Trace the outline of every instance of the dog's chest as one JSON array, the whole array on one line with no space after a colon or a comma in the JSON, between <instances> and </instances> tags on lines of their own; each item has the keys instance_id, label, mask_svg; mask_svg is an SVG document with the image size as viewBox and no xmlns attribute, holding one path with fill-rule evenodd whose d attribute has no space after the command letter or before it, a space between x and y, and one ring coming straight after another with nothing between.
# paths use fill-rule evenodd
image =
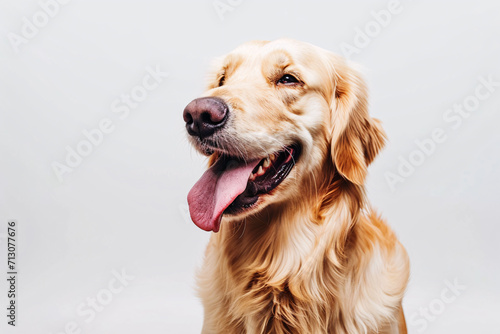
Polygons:
<instances>
[{"instance_id":1,"label":"dog's chest","mask_svg":"<svg viewBox=\"0 0 500 334\"><path fill-rule=\"evenodd\" d=\"M263 270L259 271L240 273L231 277L233 286L237 287L231 295L231 301L234 319L244 319L247 334L248 333L324 333L329 332L329 326L335 322L335 315L338 308L333 297L327 298L311 298L312 291L304 291L312 287L304 280L292 275L280 279ZM329 291L315 291L319 295L325 296L333 291L333 284ZM326 288L322 285L321 289Z\"/></svg>"}]
</instances>

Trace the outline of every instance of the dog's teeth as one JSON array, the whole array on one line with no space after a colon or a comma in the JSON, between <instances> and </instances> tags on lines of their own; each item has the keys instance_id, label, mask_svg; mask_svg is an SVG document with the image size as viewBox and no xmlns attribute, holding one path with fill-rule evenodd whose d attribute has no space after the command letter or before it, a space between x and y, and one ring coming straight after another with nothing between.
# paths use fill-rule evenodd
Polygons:
<instances>
[{"instance_id":1,"label":"dog's teeth","mask_svg":"<svg viewBox=\"0 0 500 334\"><path fill-rule=\"evenodd\" d=\"M271 162L269 157L267 157L264 161L262 166L265 168L268 168L270 166Z\"/></svg>"},{"instance_id":2,"label":"dog's teeth","mask_svg":"<svg viewBox=\"0 0 500 334\"><path fill-rule=\"evenodd\" d=\"M272 154L267 158L269 158L272 163L276 158L277 157L273 154Z\"/></svg>"},{"instance_id":3,"label":"dog's teeth","mask_svg":"<svg viewBox=\"0 0 500 334\"><path fill-rule=\"evenodd\" d=\"M256 177L256 176L257 175L252 173L249 178L250 181L254 181Z\"/></svg>"},{"instance_id":4,"label":"dog's teeth","mask_svg":"<svg viewBox=\"0 0 500 334\"><path fill-rule=\"evenodd\" d=\"M264 174L264 172L262 166L259 166L259 168L256 174L258 176L260 176Z\"/></svg>"}]
</instances>

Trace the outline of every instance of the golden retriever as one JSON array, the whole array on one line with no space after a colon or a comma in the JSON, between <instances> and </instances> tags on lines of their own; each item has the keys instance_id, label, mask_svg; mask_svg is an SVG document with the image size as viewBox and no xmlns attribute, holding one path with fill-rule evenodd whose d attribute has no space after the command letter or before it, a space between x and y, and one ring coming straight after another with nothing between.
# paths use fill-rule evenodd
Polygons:
<instances>
[{"instance_id":1,"label":"golden retriever","mask_svg":"<svg viewBox=\"0 0 500 334\"><path fill-rule=\"evenodd\" d=\"M385 135L379 121L369 116L365 83L358 72L341 57L307 43L286 39L271 41L255 41L244 44L218 61L210 77L208 89L203 96L188 104L183 114L190 140L197 150L210 157L209 168L187 195L192 221L203 230L213 231L206 252L204 263L198 275L199 291L205 311L203 333L301 333L407 333L401 304L409 276L409 261L405 250L380 216L371 209L366 199L364 186L368 166L384 145Z\"/></svg>"}]
</instances>

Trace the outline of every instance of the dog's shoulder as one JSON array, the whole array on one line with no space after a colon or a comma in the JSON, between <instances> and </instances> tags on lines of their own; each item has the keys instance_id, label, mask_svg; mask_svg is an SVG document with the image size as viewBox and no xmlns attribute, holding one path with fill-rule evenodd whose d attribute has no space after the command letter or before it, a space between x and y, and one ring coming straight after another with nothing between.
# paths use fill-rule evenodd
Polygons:
<instances>
[{"instance_id":1,"label":"dog's shoulder","mask_svg":"<svg viewBox=\"0 0 500 334\"><path fill-rule=\"evenodd\" d=\"M344 291L345 298L339 298L340 302L346 304L341 309L353 311L353 317L347 317L367 324L380 323L397 318L400 302L405 292L410 272L408 254L397 238L394 232L384 220L372 210L361 215L357 224L353 227L346 256L347 260L348 274L347 284ZM356 298L346 298L356 290ZM364 289L355 289L361 285Z\"/></svg>"}]
</instances>

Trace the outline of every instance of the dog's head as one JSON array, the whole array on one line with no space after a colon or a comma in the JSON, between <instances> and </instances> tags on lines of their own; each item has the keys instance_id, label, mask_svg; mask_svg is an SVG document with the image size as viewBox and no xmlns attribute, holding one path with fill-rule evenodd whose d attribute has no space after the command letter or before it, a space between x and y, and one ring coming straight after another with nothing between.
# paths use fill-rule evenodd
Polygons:
<instances>
[{"instance_id":1,"label":"dog's head","mask_svg":"<svg viewBox=\"0 0 500 334\"><path fill-rule=\"evenodd\" d=\"M327 173L338 173L346 182L363 185L368 166L383 145L385 136L377 120L368 115L366 87L359 74L340 57L310 44L286 39L272 42L257 41L244 44L218 61L210 77L209 86L203 97L194 100L184 109L184 118L191 142L202 153L210 156L210 167L189 193L188 200L192 219L201 229L218 232L222 215L230 217L242 218L260 211L270 204L286 201L290 199L311 196L311 181L319 183L331 178Z\"/></svg>"}]
</instances>

